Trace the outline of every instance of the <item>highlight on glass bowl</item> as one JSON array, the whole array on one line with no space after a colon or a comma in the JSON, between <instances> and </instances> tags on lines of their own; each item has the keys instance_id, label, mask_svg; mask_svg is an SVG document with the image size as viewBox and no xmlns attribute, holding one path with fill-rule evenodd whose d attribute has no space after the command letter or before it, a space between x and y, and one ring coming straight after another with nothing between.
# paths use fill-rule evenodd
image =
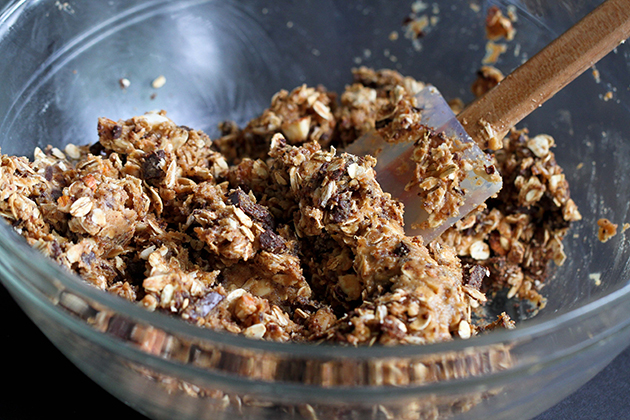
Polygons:
<instances>
[{"instance_id":1,"label":"highlight on glass bowl","mask_svg":"<svg viewBox=\"0 0 630 420\"><path fill-rule=\"evenodd\" d=\"M6 1L0 15L0 51L7 61L0 68L0 214L0 279L22 309L65 355L100 386L141 413L154 419L505 419L533 417L579 388L630 344L629 251L627 244L630 139L628 135L628 46L617 47L503 135L487 128L485 137L465 141L455 116L602 3L597 1L538 2L525 0L297 2L185 0L169 1L52 2ZM456 129L431 124L435 100L422 100L426 91L438 92L439 106ZM476 184L501 185L482 203L464 206ZM379 164L392 149L399 155L389 165ZM408 220L411 212L423 214L421 219Z\"/></svg>"}]
</instances>

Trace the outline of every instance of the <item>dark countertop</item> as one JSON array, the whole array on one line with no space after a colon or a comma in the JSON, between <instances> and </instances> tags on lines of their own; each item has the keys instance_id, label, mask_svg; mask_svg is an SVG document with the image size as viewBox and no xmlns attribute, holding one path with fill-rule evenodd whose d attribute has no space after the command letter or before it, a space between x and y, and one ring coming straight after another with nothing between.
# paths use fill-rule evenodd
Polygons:
<instances>
[{"instance_id":1,"label":"dark countertop","mask_svg":"<svg viewBox=\"0 0 630 420\"><path fill-rule=\"evenodd\" d=\"M3 377L12 390L0 394L0 417L5 420L18 420L47 418L53 413L61 414L65 419L77 419L87 417L95 410L104 418L144 419L145 418L107 393L69 362L46 338L18 307L1 285L0 298L3 323L1 337L2 349L0 353L5 368ZM628 348L592 380L566 399L539 416L534 420L557 420L630 419L630 348ZM62 384L70 384L72 394L67 394L67 388ZM34 390L32 378L36 375L38 379ZM80 407L69 403L81 400ZM45 360L34 356L47 354Z\"/></svg>"}]
</instances>

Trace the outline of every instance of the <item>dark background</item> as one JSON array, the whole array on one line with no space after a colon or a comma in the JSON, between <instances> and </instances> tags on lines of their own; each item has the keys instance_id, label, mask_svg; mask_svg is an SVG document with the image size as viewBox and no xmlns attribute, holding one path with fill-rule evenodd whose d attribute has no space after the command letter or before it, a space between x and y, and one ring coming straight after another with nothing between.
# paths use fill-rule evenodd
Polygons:
<instances>
[{"instance_id":1,"label":"dark background","mask_svg":"<svg viewBox=\"0 0 630 420\"><path fill-rule=\"evenodd\" d=\"M3 366L2 374L5 390L0 392L0 420L46 419L55 414L67 419L100 418L129 419L146 419L110 395L93 382L67 360L23 313L4 288L0 285L0 314L2 321L0 340L1 345L0 356ZM620 355L605 369L575 393L538 417L534 420L579 420L610 419L619 420L630 419L630 347ZM7 393L6 386L11 388Z\"/></svg>"}]
</instances>

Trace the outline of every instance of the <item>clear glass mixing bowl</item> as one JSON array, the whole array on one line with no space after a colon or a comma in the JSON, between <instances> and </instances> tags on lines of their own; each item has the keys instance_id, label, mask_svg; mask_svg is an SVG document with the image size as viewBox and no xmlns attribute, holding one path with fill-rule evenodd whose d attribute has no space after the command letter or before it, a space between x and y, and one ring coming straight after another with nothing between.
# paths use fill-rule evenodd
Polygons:
<instances>
[{"instance_id":1,"label":"clear glass mixing bowl","mask_svg":"<svg viewBox=\"0 0 630 420\"><path fill-rule=\"evenodd\" d=\"M531 417L554 404L591 378L630 343L630 251L622 233L605 243L598 242L596 220L605 216L617 224L628 220L630 182L629 93L630 77L628 47L623 45L597 65L601 81L586 73L522 123L533 133L547 133L556 137L556 156L565 171L584 221L574 225L565 242L567 259L543 290L549 302L536 318L521 321L516 330L495 332L472 339L419 347L347 348L262 342L203 330L103 293L72 277L26 245L8 225L0 224L0 278L27 314L62 352L101 386L142 413L157 419L288 419L423 418L510 419ZM490 5L515 5L518 32L497 64L506 74L593 8L598 1L568 0L560 2L463 0L413 4L419 14L436 17L423 38L414 43L405 37L402 22L412 10L412 1L308 1L292 2L207 0L62 2L20 0L6 3L0 15L0 81L0 147L5 154L31 155L34 146L95 142L97 117L125 118L154 109L165 109L176 122L217 134L216 123L228 119L243 123L266 107L273 92L305 83L340 91L350 80L350 68L362 64L377 68L391 68L436 85L447 98L471 99L470 86L484 54L484 15ZM150 83L163 74L166 85L155 90ZM506 301L505 306L517 319L525 316ZM317 379L325 373L335 379L324 385ZM121 77L132 82L126 90L119 87Z\"/></svg>"}]
</instances>

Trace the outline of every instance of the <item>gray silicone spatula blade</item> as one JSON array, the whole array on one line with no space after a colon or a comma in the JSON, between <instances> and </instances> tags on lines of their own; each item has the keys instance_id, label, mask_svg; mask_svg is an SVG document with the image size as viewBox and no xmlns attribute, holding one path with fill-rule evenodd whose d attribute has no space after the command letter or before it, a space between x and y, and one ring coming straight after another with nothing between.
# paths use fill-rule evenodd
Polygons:
<instances>
[{"instance_id":1,"label":"gray silicone spatula blade","mask_svg":"<svg viewBox=\"0 0 630 420\"><path fill-rule=\"evenodd\" d=\"M408 188L409 181L413 178L415 166L411 160L411 156L414 149L414 142L389 143L376 133L368 133L347 147L344 151L360 156L370 154L377 157L376 171L378 180L383 190L389 193L405 205L405 233L411 236L421 235L425 242L429 242L500 190L502 183L499 177L491 177L487 174L495 171L489 158L466 133L449 106L435 87L427 86L416 95L417 106L421 111L421 124L456 139L469 147L463 147L464 158L472 163L472 169L467 171L466 177L459 187L463 193L463 205L459 207L458 212L436 227L420 227L428 219L429 215L422 205L418 192L418 187Z\"/></svg>"}]
</instances>

